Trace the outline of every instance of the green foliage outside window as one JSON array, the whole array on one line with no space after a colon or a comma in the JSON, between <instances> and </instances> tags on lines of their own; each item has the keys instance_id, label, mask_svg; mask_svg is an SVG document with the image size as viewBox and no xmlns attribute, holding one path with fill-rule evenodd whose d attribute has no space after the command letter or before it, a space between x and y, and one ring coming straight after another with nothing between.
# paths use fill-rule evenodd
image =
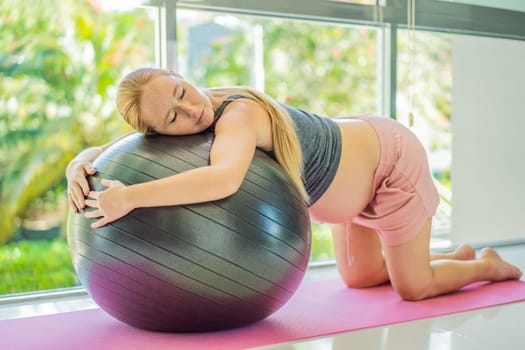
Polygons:
<instances>
[{"instance_id":1,"label":"green foliage outside window","mask_svg":"<svg viewBox=\"0 0 525 350\"><path fill-rule=\"evenodd\" d=\"M81 150L89 146L103 144L128 129L117 115L114 106L115 86L125 70L153 61L153 25L143 8L130 12L104 12L95 6L95 2L68 0L53 1L35 0L26 1L4 0L0 4L0 93L3 97L0 101L0 245L11 242L0 249L2 281L0 293L6 293L71 286L76 283L65 241L61 238L54 242L16 241L39 226L65 222L67 208L64 173L67 163Z\"/></svg>"},{"instance_id":2,"label":"green foliage outside window","mask_svg":"<svg viewBox=\"0 0 525 350\"><path fill-rule=\"evenodd\" d=\"M0 3L0 17L2 32L0 39L0 93L5 97L0 104L0 184L0 244L7 242L31 214L45 210L38 199L56 194L55 203L56 207L51 209L64 215L64 170L67 163L82 149L90 145L101 144L127 129L117 116L114 108L115 82L119 80L125 68L152 61L153 52L150 35L153 30L144 13L105 13L89 5L87 1L64 0L60 1L29 1L25 2L5 0Z\"/></svg>"},{"instance_id":3,"label":"green foliage outside window","mask_svg":"<svg viewBox=\"0 0 525 350\"><path fill-rule=\"evenodd\" d=\"M25 240L14 242L0 248L0 277L0 295L14 293L27 292L73 286L77 284L77 280L69 254L69 250L63 239L57 238L53 240L37 240L33 241Z\"/></svg>"}]
</instances>

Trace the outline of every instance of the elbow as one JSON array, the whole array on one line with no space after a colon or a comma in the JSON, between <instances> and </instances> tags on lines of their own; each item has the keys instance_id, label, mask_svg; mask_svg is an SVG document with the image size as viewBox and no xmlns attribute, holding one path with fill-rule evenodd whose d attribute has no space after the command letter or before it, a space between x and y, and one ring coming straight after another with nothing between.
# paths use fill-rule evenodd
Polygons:
<instances>
[{"instance_id":1,"label":"elbow","mask_svg":"<svg viewBox=\"0 0 525 350\"><path fill-rule=\"evenodd\" d=\"M219 199L221 199L229 197L236 193L239 189L242 183L242 181L237 181L234 179L228 179L228 180L221 182L217 189L219 193L218 194Z\"/></svg>"},{"instance_id":2,"label":"elbow","mask_svg":"<svg viewBox=\"0 0 525 350\"><path fill-rule=\"evenodd\" d=\"M207 179L211 180L209 183L211 186L210 190L214 193L214 197L217 199L222 199L231 196L237 192L240 188L244 180L246 173L239 172L236 168L233 169L229 167L214 167L215 172L207 174Z\"/></svg>"}]
</instances>

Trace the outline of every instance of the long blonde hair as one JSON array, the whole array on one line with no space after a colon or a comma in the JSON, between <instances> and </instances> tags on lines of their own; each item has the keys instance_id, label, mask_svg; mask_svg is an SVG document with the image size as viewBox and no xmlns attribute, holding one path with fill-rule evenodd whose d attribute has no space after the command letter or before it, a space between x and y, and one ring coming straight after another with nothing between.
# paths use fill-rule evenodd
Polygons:
<instances>
[{"instance_id":1,"label":"long blonde hair","mask_svg":"<svg viewBox=\"0 0 525 350\"><path fill-rule=\"evenodd\" d=\"M203 89L204 93L210 96L227 96L235 94L245 96L259 103L267 112L270 118L272 131L273 151L276 159L306 202L310 201L302 180L303 164L301 148L294 123L284 108L268 96L254 89L247 87L232 87L230 88L213 88ZM140 104L144 86L154 78L160 75L170 75L177 76L175 72L159 68L140 68L126 75L119 85L117 95L117 108L122 117L137 131L147 134L154 133L152 127L146 124L140 114Z\"/></svg>"}]
</instances>

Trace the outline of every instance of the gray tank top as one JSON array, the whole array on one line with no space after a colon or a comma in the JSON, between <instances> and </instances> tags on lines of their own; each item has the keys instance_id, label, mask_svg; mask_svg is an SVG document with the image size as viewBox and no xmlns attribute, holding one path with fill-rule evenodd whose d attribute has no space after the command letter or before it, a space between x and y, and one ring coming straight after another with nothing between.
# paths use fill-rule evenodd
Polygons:
<instances>
[{"instance_id":1,"label":"gray tank top","mask_svg":"<svg viewBox=\"0 0 525 350\"><path fill-rule=\"evenodd\" d=\"M310 198L310 205L314 204L325 192L333 180L337 171L340 162L342 143L340 130L336 123L330 119L294 108L284 104L280 104L288 113L295 125L301 148L303 160L303 181L307 192ZM216 122L221 115L225 107L234 100L240 98L248 98L250 97L239 95L234 95L227 98L219 107L215 112L214 121L210 129L213 130Z\"/></svg>"},{"instance_id":2,"label":"gray tank top","mask_svg":"<svg viewBox=\"0 0 525 350\"><path fill-rule=\"evenodd\" d=\"M303 161L303 180L306 190L310 197L310 205L314 204L325 192L333 180L337 171L340 162L342 143L340 130L337 124L329 118L322 117L316 114L310 113L282 104L295 124L302 151Z\"/></svg>"}]
</instances>

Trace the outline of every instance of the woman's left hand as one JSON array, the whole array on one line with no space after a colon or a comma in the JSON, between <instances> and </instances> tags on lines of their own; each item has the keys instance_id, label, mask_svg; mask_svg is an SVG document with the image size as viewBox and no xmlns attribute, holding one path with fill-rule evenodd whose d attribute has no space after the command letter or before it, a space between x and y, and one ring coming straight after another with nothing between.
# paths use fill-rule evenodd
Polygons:
<instances>
[{"instance_id":1,"label":"woman's left hand","mask_svg":"<svg viewBox=\"0 0 525 350\"><path fill-rule=\"evenodd\" d=\"M85 203L89 207L94 208L94 210L88 211L84 214L86 218L100 218L99 220L91 224L91 228L98 228L118 219L130 212L133 208L131 207L126 199L125 192L126 186L117 180L102 179L100 183L108 188L102 191L90 191Z\"/></svg>"}]
</instances>

